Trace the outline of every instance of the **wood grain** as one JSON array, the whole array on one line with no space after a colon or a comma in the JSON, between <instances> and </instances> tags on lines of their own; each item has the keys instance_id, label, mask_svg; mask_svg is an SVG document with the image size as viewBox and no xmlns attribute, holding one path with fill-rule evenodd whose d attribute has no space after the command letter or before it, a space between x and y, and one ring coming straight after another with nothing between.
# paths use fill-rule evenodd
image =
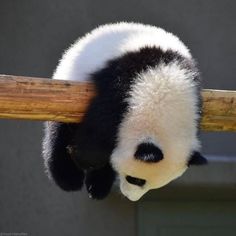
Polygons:
<instances>
[{"instance_id":1,"label":"wood grain","mask_svg":"<svg viewBox=\"0 0 236 236\"><path fill-rule=\"evenodd\" d=\"M4 75L0 75L0 118L9 119L23 119L44 121L49 120L65 122L80 122L86 110L88 105L95 94L94 87L91 83L80 83L71 81L55 80L18 76ZM236 91L210 90L203 90L203 116L201 126L203 130L212 131L236 131Z\"/></svg>"}]
</instances>

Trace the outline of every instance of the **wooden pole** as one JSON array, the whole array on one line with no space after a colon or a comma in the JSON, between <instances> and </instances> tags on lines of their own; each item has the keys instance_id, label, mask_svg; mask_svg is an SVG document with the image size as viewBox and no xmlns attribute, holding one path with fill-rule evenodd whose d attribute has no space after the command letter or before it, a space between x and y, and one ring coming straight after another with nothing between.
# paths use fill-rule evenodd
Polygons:
<instances>
[{"instance_id":1,"label":"wooden pole","mask_svg":"<svg viewBox=\"0 0 236 236\"><path fill-rule=\"evenodd\" d=\"M79 122L81 119L91 99L95 95L94 86L90 83L81 83L70 81L55 80L18 76L0 75L0 118L11 119L23 119L44 121L49 120L64 122ZM201 125L203 130L212 131L236 131L236 91L208 90L203 90L203 117Z\"/></svg>"}]
</instances>

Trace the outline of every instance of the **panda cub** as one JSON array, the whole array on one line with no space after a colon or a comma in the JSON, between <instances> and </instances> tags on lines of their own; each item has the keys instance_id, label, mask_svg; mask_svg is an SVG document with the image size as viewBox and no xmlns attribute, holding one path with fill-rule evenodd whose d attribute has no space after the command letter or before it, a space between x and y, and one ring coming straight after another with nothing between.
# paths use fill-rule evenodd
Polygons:
<instances>
[{"instance_id":1,"label":"panda cub","mask_svg":"<svg viewBox=\"0 0 236 236\"><path fill-rule=\"evenodd\" d=\"M136 201L149 190L162 187L183 174L190 165L197 165L206 164L206 160L200 153L200 144L198 138L198 133L201 108L200 81L195 62L186 46L174 35L160 28L148 25L122 22L115 24L109 24L98 27L74 43L63 55L53 75L53 79L78 81L83 82L89 81L95 83L96 95L91 102L81 123L73 123L47 122L45 126L45 135L43 143L43 154L48 175L64 190L69 191L80 190L84 183L91 198L102 199L108 195L116 177L119 181L121 193L132 201Z\"/></svg>"}]
</instances>

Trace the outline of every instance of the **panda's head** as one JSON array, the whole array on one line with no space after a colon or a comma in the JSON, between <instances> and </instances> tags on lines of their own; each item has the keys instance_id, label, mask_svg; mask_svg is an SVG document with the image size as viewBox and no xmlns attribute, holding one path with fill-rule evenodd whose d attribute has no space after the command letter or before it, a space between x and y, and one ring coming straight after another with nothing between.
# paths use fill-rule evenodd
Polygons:
<instances>
[{"instance_id":1,"label":"panda's head","mask_svg":"<svg viewBox=\"0 0 236 236\"><path fill-rule=\"evenodd\" d=\"M189 152L184 147L178 146L173 147L173 150L170 146L166 151L161 149L158 145L148 139L148 140L142 142L137 145L133 153L128 154L129 150L127 150L124 152L118 149L113 153L112 163L118 174L120 182L120 189L123 195L129 199L133 201L138 201L148 190L159 188L167 184L171 181L182 175L190 165L201 165L206 163L206 159L197 151L193 151ZM120 154L124 154L123 158L119 158Z\"/></svg>"}]
</instances>

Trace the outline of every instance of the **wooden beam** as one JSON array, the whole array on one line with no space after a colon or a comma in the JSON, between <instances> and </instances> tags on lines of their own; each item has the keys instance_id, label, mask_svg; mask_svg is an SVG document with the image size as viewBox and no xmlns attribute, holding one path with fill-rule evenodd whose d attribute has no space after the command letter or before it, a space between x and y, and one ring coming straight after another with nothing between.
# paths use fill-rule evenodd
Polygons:
<instances>
[{"instance_id":1,"label":"wooden beam","mask_svg":"<svg viewBox=\"0 0 236 236\"><path fill-rule=\"evenodd\" d=\"M64 122L79 122L81 119L91 99L95 95L94 86L90 83L81 83L70 81L55 80L18 76L0 75L0 118L11 119L19 119L38 120L42 121L49 120ZM203 90L203 117L201 125L203 130L212 131L236 131L236 91L210 90Z\"/></svg>"},{"instance_id":2,"label":"wooden beam","mask_svg":"<svg viewBox=\"0 0 236 236\"><path fill-rule=\"evenodd\" d=\"M49 79L6 75L0 75L0 118L13 119L19 119L38 120L42 121L47 120L51 120L65 122L79 122L81 119L85 111L88 104L94 93L92 84L76 83L72 81L53 80Z\"/></svg>"}]
</instances>

